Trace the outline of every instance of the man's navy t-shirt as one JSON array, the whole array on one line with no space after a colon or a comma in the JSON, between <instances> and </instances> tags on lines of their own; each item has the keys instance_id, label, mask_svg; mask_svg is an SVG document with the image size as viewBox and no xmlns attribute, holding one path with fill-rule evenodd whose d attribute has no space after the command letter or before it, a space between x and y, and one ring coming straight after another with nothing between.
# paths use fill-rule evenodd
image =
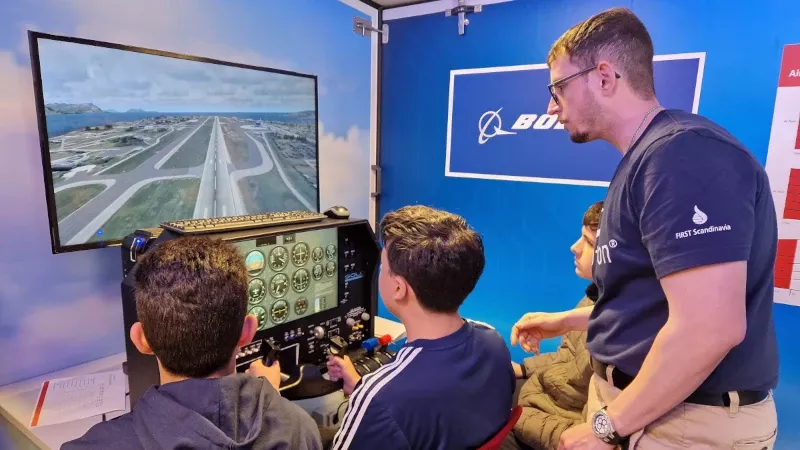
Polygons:
<instances>
[{"instance_id":1,"label":"man's navy t-shirt","mask_svg":"<svg viewBox=\"0 0 800 450\"><path fill-rule=\"evenodd\" d=\"M348 407L332 446L332 450L456 449L477 448L491 438L505 425L511 412L515 383L510 354L502 337L494 330L480 323L467 321L456 333L436 340L416 340L405 345L397 354L394 361L363 377L350 397Z\"/></svg>"},{"instance_id":2,"label":"man's navy t-shirt","mask_svg":"<svg viewBox=\"0 0 800 450\"><path fill-rule=\"evenodd\" d=\"M764 390L776 387L778 375L778 358L773 317L774 269L777 247L777 218L766 172L740 142L716 124L700 116L676 110L664 110L657 114L634 146L625 154L609 186L597 240L593 273L600 294L590 318L587 340L591 356L604 363L611 364L632 377L637 374L658 333L668 319L668 304L659 279L676 272L698 266L737 261L747 261L746 302L747 329L744 341L730 352L699 388L702 393L721 393L733 390Z\"/></svg>"}]
</instances>

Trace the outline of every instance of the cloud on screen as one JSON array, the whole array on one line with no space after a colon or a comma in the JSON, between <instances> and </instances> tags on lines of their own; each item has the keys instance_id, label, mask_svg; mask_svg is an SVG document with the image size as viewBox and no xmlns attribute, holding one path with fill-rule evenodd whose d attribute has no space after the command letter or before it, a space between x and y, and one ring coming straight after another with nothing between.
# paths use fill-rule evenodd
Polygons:
<instances>
[{"instance_id":1,"label":"cloud on screen","mask_svg":"<svg viewBox=\"0 0 800 450\"><path fill-rule=\"evenodd\" d=\"M45 103L92 103L104 110L126 111L130 109L140 109L164 112L290 112L314 109L314 81L309 78L121 50L45 39L38 41Z\"/></svg>"}]
</instances>

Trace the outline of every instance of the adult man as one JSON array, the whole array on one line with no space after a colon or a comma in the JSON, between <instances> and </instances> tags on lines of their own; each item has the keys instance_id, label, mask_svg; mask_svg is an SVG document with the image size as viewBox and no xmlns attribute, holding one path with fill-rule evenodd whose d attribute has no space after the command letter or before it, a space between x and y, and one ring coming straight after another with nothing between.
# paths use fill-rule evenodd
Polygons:
<instances>
[{"instance_id":1,"label":"adult man","mask_svg":"<svg viewBox=\"0 0 800 450\"><path fill-rule=\"evenodd\" d=\"M589 361L590 355L586 347L586 331L573 331L565 334L557 351L525 358L522 365L513 362L518 378L528 378L520 389L518 404L523 407L523 411L511 434L507 437L501 450L521 449L554 450L558 448L561 435L568 428L584 422L588 395L588 387L592 373ZM578 277L588 280L592 280L592 265L594 258L595 243L603 202L595 202L584 213L579 237L569 249L574 255L575 272ZM591 282L576 307L592 306L597 298L597 286Z\"/></svg>"},{"instance_id":2,"label":"adult man","mask_svg":"<svg viewBox=\"0 0 800 450\"><path fill-rule=\"evenodd\" d=\"M593 309L583 309L522 319L512 330L512 344L520 340L536 348L540 339L559 335L568 330L588 328L588 342L594 372L589 400L590 422L562 433L562 449L610 448L628 436L630 448L772 448L777 431L777 420L771 390L777 384L778 360L772 313L773 269L777 244L776 216L766 173L744 146L718 125L700 116L661 108L654 94L652 41L645 27L630 10L613 8L590 18L567 31L553 46L547 59L551 74L549 114L556 114L575 143L605 139L624 154L609 187L595 253L594 276L600 295Z\"/></svg>"},{"instance_id":3,"label":"adult man","mask_svg":"<svg viewBox=\"0 0 800 450\"><path fill-rule=\"evenodd\" d=\"M454 449L477 448L494 436L505 424L511 411L514 382L509 352L501 336L494 330L484 325L463 320L457 310L475 286L484 268L485 260L482 239L460 216L418 205L405 207L386 215L379 226L383 245L378 285L383 303L405 326L408 340L392 362L361 379L349 360L331 356L328 365L331 380L343 380L345 394L352 393L348 407L332 446L333 450L354 449Z\"/></svg>"},{"instance_id":4,"label":"adult man","mask_svg":"<svg viewBox=\"0 0 800 450\"><path fill-rule=\"evenodd\" d=\"M287 449L318 450L321 444L317 426L306 412L279 395L277 388L280 383L280 369L276 362L267 368L262 364L253 365L265 378L235 373L235 356L241 346L250 343L257 329L257 317L247 314L247 275L243 257L230 243L201 237L186 237L165 242L144 255L135 269L136 304L139 321L131 327L130 334L133 343L141 353L155 354L158 362L161 384L146 391L132 412L115 419L95 425L81 438L63 445L64 450L94 449L111 450L202 448L269 450Z\"/></svg>"}]
</instances>

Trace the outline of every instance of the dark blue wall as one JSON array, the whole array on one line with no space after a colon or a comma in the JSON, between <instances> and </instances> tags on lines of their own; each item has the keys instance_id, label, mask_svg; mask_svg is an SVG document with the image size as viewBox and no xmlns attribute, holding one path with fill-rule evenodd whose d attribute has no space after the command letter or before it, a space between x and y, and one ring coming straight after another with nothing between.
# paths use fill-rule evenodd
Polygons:
<instances>
[{"instance_id":1,"label":"dark blue wall","mask_svg":"<svg viewBox=\"0 0 800 450\"><path fill-rule=\"evenodd\" d=\"M449 79L450 69L543 63L552 42L571 25L612 6L630 6L649 27L657 54L707 52L699 111L727 128L750 148L763 164L766 160L782 45L800 42L800 2L789 0L760 2L758 7L736 8L728 1L595 1L545 2L521 0L485 7L483 13L471 15L467 35L458 36L456 19L437 14L390 21L390 42L383 47L381 155L383 186L380 214L407 204L427 204L461 214L484 235L488 262L485 274L463 308L464 316L493 323L507 339L511 325L526 311L559 311L576 305L587 283L575 277L569 245L578 237L581 216L588 205L605 197L605 188L453 178L444 177ZM776 393L780 423L778 448L791 448L800 438L800 308L776 304L775 312L781 359L781 381ZM516 360L524 356L520 349L511 350ZM543 348L550 351L558 344L550 340Z\"/></svg>"}]
</instances>

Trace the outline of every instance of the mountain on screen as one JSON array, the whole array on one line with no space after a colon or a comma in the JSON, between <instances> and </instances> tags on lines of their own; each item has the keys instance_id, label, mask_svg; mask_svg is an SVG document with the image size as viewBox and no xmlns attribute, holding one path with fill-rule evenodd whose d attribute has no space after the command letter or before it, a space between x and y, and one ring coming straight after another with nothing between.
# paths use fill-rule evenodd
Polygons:
<instances>
[{"instance_id":1,"label":"mountain on screen","mask_svg":"<svg viewBox=\"0 0 800 450\"><path fill-rule=\"evenodd\" d=\"M91 103L72 104L66 103L51 103L45 105L46 114L72 114L95 113L103 112L103 110Z\"/></svg>"}]
</instances>

